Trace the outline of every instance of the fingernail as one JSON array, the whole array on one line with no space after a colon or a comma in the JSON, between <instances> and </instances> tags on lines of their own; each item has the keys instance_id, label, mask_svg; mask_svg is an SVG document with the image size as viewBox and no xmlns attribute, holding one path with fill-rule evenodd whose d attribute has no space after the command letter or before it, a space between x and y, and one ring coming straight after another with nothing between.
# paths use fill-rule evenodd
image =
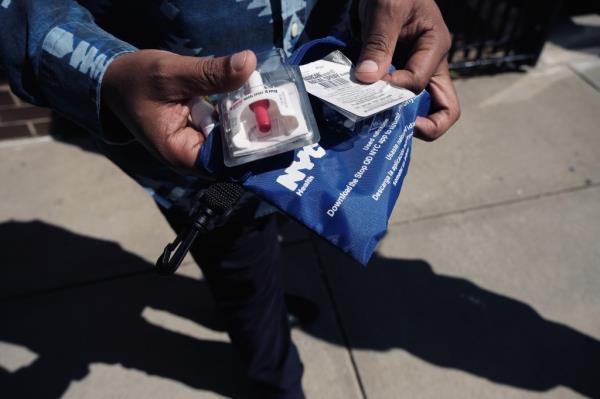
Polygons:
<instances>
[{"instance_id":1,"label":"fingernail","mask_svg":"<svg viewBox=\"0 0 600 399\"><path fill-rule=\"evenodd\" d=\"M363 73L373 73L378 71L378 66L376 62L372 60L366 60L362 62L361 62L358 67L357 66L356 72Z\"/></svg>"},{"instance_id":2,"label":"fingernail","mask_svg":"<svg viewBox=\"0 0 600 399\"><path fill-rule=\"evenodd\" d=\"M230 63L233 70L237 72L237 71L241 71L244 67L246 62L247 57L247 53L246 51L242 51L242 52L235 53L231 58Z\"/></svg>"}]
</instances>

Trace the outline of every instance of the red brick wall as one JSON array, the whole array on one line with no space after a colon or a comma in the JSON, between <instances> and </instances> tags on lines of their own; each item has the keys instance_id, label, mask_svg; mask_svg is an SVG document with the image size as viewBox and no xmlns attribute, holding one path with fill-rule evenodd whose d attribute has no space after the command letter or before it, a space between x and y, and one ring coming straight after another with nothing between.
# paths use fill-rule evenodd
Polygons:
<instances>
[{"instance_id":1,"label":"red brick wall","mask_svg":"<svg viewBox=\"0 0 600 399\"><path fill-rule=\"evenodd\" d=\"M0 140L19 138L41 136L46 135L50 132L51 112L49 109L37 107L24 102L12 93L5 79L0 75Z\"/></svg>"}]
</instances>

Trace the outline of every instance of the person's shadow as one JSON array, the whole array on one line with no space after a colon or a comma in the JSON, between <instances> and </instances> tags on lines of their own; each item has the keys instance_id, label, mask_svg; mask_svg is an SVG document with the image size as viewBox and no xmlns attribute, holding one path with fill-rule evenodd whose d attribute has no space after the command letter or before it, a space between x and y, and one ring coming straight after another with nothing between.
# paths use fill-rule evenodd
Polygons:
<instances>
[{"instance_id":1,"label":"person's shadow","mask_svg":"<svg viewBox=\"0 0 600 399\"><path fill-rule=\"evenodd\" d=\"M213 391L225 396L243 398L248 396L247 386L239 359L229 343L198 339L162 328L146 321L142 315L144 309L162 310L196 322L212 329L221 330L222 325L215 313L207 288L203 282L177 275L166 277L158 276L150 269L154 266L141 258L124 250L116 243L82 236L42 222L10 222L0 225L0 240L3 250L0 275L3 299L0 303L0 341L21 345L36 353L38 357L32 364L12 372L0 368L0 391L5 398L59 398L71 382L86 377L92 363L118 364L183 383L194 388ZM43 292L33 285L38 292L32 296L13 293L9 298L5 294L29 279L32 283L52 271L58 275L72 274L69 287L49 289ZM132 275L113 279L107 277L100 283L76 283L88 279L86 273L98 275L98 270Z\"/></svg>"},{"instance_id":2,"label":"person's shadow","mask_svg":"<svg viewBox=\"0 0 600 399\"><path fill-rule=\"evenodd\" d=\"M341 256L334 250L324 265L332 287L351 348L382 351L400 348L423 360L438 366L461 370L494 382L534 391L546 391L561 385L589 397L600 398L600 341L565 325L545 319L530 306L517 300L488 291L464 279L436 274L429 263L422 260L402 260L385 258L375 255L367 268L340 262ZM335 337L319 336L325 339L335 341ZM332 251L325 249L326 254Z\"/></svg>"},{"instance_id":3,"label":"person's shadow","mask_svg":"<svg viewBox=\"0 0 600 399\"><path fill-rule=\"evenodd\" d=\"M215 330L222 330L222 325L216 315L205 282L182 276L161 277L154 274L149 263L112 242L82 236L42 222L9 222L0 225L0 240L3 250L0 272L0 341L21 345L39 355L33 363L12 372L0 368L0 392L7 397L58 398L72 382L86 377L92 363L116 364L180 382L193 388L213 391L228 397L247 397L248 391L241 365L232 347L228 343L199 339L149 323L143 315L145 309L163 310ZM465 280L435 274L429 264L421 260L388 259L376 256L367 269L351 263L344 256L333 254L324 265L351 348L385 351L398 347L436 366L454 368L500 383L534 391L544 391L562 384L588 397L598 397L600 382L596 375L600 367L600 342L567 326L543 319L532 307L519 301L487 291ZM51 272L74 275L67 287L43 290L34 284L35 295L18 294L27 281L34 281L39 270L51 279ZM340 346L347 344L332 326L330 312L324 312L305 332ZM307 268L317 267L307 259L296 268L286 264L287 279L294 282L293 291L297 294L317 295L313 286L308 286ZM86 284L89 272L103 281ZM118 271L130 277L110 278Z\"/></svg>"}]
</instances>

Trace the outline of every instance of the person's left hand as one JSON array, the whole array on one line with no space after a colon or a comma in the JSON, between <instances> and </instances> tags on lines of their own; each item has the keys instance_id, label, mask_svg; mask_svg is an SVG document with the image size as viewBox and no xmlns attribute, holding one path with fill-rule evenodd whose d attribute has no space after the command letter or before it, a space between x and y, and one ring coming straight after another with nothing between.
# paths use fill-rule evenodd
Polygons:
<instances>
[{"instance_id":1,"label":"person's left hand","mask_svg":"<svg viewBox=\"0 0 600 399\"><path fill-rule=\"evenodd\" d=\"M415 136L428 141L435 140L443 134L458 120L460 113L458 98L448 71L448 66L446 58L451 42L451 37L439 9L434 0L354 0L359 2L358 7L363 45L355 75L358 80L369 84L383 78L395 85L406 88L418 93L427 87L431 95L433 114L417 119ZM393 58L402 58L406 60L402 68L389 75L388 70Z\"/></svg>"}]
</instances>

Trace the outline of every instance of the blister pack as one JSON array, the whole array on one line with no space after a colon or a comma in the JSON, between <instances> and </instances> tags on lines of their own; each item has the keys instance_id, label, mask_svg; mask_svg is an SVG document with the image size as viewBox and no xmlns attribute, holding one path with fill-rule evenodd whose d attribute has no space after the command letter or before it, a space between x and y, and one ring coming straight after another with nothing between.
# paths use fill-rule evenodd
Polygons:
<instances>
[{"instance_id":1,"label":"blister pack","mask_svg":"<svg viewBox=\"0 0 600 399\"><path fill-rule=\"evenodd\" d=\"M225 165L235 166L299 148L317 142L319 138L319 133L302 79L297 68L287 64L282 50L278 49L265 53L257 54L258 65L246 84L239 89L225 94L219 102L219 112Z\"/></svg>"}]
</instances>

